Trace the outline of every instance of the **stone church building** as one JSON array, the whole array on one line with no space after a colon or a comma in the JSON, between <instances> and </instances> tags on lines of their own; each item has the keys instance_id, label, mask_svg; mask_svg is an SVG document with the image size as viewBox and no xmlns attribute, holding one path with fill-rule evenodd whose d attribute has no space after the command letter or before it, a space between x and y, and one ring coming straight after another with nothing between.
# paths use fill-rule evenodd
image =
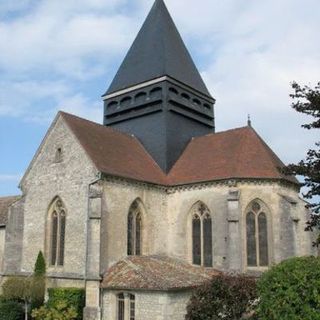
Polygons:
<instances>
[{"instance_id":1,"label":"stone church building","mask_svg":"<svg viewBox=\"0 0 320 320\"><path fill-rule=\"evenodd\" d=\"M206 87L169 14L163 0L156 0L140 31L107 91L103 96L104 106L103 124L99 124L62 112L58 113L20 183L22 195L18 197L0 198L0 257L2 276L31 275L39 250L44 252L47 264L48 287L83 287L86 291L85 319L122 320L183 320L186 312L186 306L192 289L221 271L232 271L258 273L267 269L270 265L292 256L313 254L311 235L303 230L308 215L304 202L299 197L299 183L294 177L282 175L278 169L283 166L282 162L261 138L251 125L222 132L215 132L214 99Z\"/></svg>"}]
</instances>

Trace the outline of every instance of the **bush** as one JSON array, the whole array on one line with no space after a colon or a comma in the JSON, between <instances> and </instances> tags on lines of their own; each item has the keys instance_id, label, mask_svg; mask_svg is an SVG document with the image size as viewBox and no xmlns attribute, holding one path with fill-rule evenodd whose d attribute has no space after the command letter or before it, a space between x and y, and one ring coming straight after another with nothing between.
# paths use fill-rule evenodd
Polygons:
<instances>
[{"instance_id":1,"label":"bush","mask_svg":"<svg viewBox=\"0 0 320 320\"><path fill-rule=\"evenodd\" d=\"M51 307L43 306L38 309L33 310L32 313L32 318L36 320L44 320L42 319L51 320L73 320L77 319L77 313L74 307L70 306L68 306L66 302L61 301L56 304L55 308Z\"/></svg>"},{"instance_id":2,"label":"bush","mask_svg":"<svg viewBox=\"0 0 320 320\"><path fill-rule=\"evenodd\" d=\"M19 302L11 300L7 300L3 298L0 298L0 320L20 320L24 319L24 311L22 306Z\"/></svg>"},{"instance_id":3,"label":"bush","mask_svg":"<svg viewBox=\"0 0 320 320\"><path fill-rule=\"evenodd\" d=\"M61 302L66 303L67 308L72 307L74 308L77 314L76 320L81 320L83 316L83 309L85 305L85 291L84 289L74 288L50 288L49 290L48 288L48 293L49 297L47 305L48 308L57 308L57 307Z\"/></svg>"},{"instance_id":4,"label":"bush","mask_svg":"<svg viewBox=\"0 0 320 320\"><path fill-rule=\"evenodd\" d=\"M299 258L291 258L273 267L268 271L264 273L258 283L258 290L261 301L258 307L257 314L260 320L296 320L305 319L320 320L320 258L310 257L301 257Z\"/></svg>"},{"instance_id":5,"label":"bush","mask_svg":"<svg viewBox=\"0 0 320 320\"><path fill-rule=\"evenodd\" d=\"M250 311L250 308L257 296L256 291L256 279L241 275L236 276L224 275L220 275L215 277L209 282L195 290L191 298L187 307L187 312L186 319L189 320L230 320L241 319L243 314Z\"/></svg>"}]
</instances>

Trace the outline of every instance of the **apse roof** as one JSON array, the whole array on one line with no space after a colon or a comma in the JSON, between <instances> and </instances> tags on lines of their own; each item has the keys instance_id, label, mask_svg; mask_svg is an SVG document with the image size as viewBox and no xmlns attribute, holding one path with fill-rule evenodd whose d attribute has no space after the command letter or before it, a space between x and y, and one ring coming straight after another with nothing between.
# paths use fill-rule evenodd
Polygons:
<instances>
[{"instance_id":1,"label":"apse roof","mask_svg":"<svg viewBox=\"0 0 320 320\"><path fill-rule=\"evenodd\" d=\"M180 260L163 256L131 256L117 263L107 271L103 278L102 285L103 288L114 289L129 289L152 290L178 290L192 288L196 287L210 280L213 276L217 276L221 273L211 268L196 267Z\"/></svg>"},{"instance_id":2,"label":"apse roof","mask_svg":"<svg viewBox=\"0 0 320 320\"><path fill-rule=\"evenodd\" d=\"M136 38L120 67L108 90L105 94L109 94L150 80L164 76L168 76L173 78L210 97L210 94L197 69L171 17L163 1L164 0L156 0L150 12Z\"/></svg>"},{"instance_id":3,"label":"apse roof","mask_svg":"<svg viewBox=\"0 0 320 320\"><path fill-rule=\"evenodd\" d=\"M279 179L298 184L294 176L285 176L278 170L285 165L260 137L252 127L243 127L192 139L168 174L164 173L142 145L137 138L108 127L62 112L59 112L99 171L105 174L166 186L183 185L204 182L234 179Z\"/></svg>"}]
</instances>

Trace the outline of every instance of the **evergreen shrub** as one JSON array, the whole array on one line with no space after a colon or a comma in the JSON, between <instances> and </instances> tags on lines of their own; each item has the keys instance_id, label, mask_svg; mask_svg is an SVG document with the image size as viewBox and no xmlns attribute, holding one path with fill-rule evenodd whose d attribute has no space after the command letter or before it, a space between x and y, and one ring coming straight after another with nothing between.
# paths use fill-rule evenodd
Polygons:
<instances>
[{"instance_id":1,"label":"evergreen shrub","mask_svg":"<svg viewBox=\"0 0 320 320\"><path fill-rule=\"evenodd\" d=\"M298 320L305 319L320 320L320 257L299 257L289 259L273 267L268 271L264 273L257 283L260 300L257 312L259 320Z\"/></svg>"},{"instance_id":2,"label":"evergreen shrub","mask_svg":"<svg viewBox=\"0 0 320 320\"><path fill-rule=\"evenodd\" d=\"M24 319L24 310L21 303L18 302L14 300L8 300L1 297L0 300L0 320L20 320Z\"/></svg>"}]
</instances>

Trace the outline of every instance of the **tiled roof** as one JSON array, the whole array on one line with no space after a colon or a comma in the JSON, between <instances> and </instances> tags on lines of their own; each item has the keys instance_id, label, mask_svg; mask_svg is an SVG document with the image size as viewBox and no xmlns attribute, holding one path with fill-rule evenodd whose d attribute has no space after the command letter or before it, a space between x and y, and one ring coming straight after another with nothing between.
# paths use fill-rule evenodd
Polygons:
<instances>
[{"instance_id":1,"label":"tiled roof","mask_svg":"<svg viewBox=\"0 0 320 320\"><path fill-rule=\"evenodd\" d=\"M282 175L277 168L284 167L284 164L262 139L253 128L249 126L212 134L193 139L188 145L170 172L170 182L173 184L185 184L194 182L229 179L235 178L266 179L285 179L294 183L299 183L294 177Z\"/></svg>"},{"instance_id":2,"label":"tiled roof","mask_svg":"<svg viewBox=\"0 0 320 320\"><path fill-rule=\"evenodd\" d=\"M101 286L108 289L133 289L156 290L174 290L192 288L200 285L209 280L214 276L219 274L219 272L211 268L206 268L193 266L180 260L163 256L132 256L117 263L108 270L104 276Z\"/></svg>"},{"instance_id":3,"label":"tiled roof","mask_svg":"<svg viewBox=\"0 0 320 320\"><path fill-rule=\"evenodd\" d=\"M298 185L298 180L291 176L283 176L277 168L285 166L282 162L260 137L252 127L245 127L212 134L192 139L168 175L164 173L138 140L134 137L116 130L60 111L62 116L96 166L98 170L106 174L167 186L230 179L283 179Z\"/></svg>"},{"instance_id":4,"label":"tiled roof","mask_svg":"<svg viewBox=\"0 0 320 320\"><path fill-rule=\"evenodd\" d=\"M9 208L11 204L20 198L20 196L10 196L6 197L0 197L0 226L6 225L7 221L8 208Z\"/></svg>"},{"instance_id":5,"label":"tiled roof","mask_svg":"<svg viewBox=\"0 0 320 320\"><path fill-rule=\"evenodd\" d=\"M140 181L144 181L157 184L165 184L165 176L160 168L149 154L145 150L141 143L134 137L118 131L109 127L103 126L87 120L65 113L61 112L61 114L97 168L101 172L112 175L129 178Z\"/></svg>"}]
</instances>

